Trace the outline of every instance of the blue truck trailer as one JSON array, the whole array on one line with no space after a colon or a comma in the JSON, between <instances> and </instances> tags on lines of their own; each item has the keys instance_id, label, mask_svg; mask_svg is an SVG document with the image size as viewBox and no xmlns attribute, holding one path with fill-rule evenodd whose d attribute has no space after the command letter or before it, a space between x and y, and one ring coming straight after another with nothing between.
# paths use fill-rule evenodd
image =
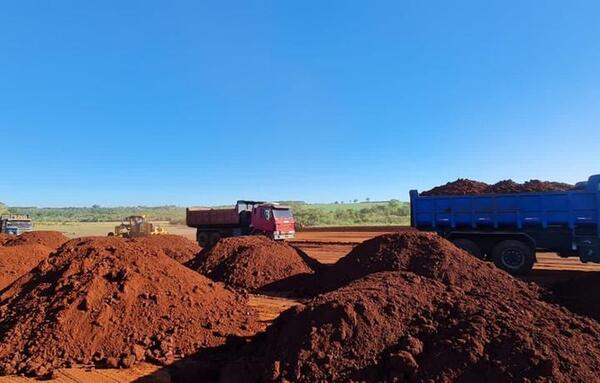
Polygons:
<instances>
[{"instance_id":1,"label":"blue truck trailer","mask_svg":"<svg viewBox=\"0 0 600 383\"><path fill-rule=\"evenodd\" d=\"M536 252L554 252L563 257L579 257L582 262L600 262L600 175L593 175L585 182L578 183L573 190L557 192L536 192L512 194L454 195L420 196L417 190L410 191L411 209L411 225L419 230L436 232L459 247L482 259L491 260L499 267L515 275L528 273L532 268L536 260Z\"/></svg>"}]
</instances>

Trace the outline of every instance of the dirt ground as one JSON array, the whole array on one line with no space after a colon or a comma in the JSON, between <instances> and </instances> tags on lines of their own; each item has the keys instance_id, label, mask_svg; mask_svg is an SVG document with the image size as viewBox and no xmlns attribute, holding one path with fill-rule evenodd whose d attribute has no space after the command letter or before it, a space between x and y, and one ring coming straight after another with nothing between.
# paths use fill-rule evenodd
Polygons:
<instances>
[{"instance_id":1,"label":"dirt ground","mask_svg":"<svg viewBox=\"0 0 600 383\"><path fill-rule=\"evenodd\" d=\"M369 231L330 231L326 230L320 231L300 232L292 243L304 250L307 254L323 263L333 263L346 254L355 246L364 241L385 232L411 230L407 227L394 227L393 230ZM587 272L600 272L600 264L590 263L586 264L582 263L576 258L561 258L553 253L537 253L538 262L535 264L533 272L522 278L528 281L532 281L544 286L567 280Z\"/></svg>"},{"instance_id":2,"label":"dirt ground","mask_svg":"<svg viewBox=\"0 0 600 383\"><path fill-rule=\"evenodd\" d=\"M345 255L355 246L363 241L386 232L410 230L410 228L395 227L391 228L378 228L367 231L363 229L342 228L315 230L300 232L292 243L322 263L333 263ZM116 383L138 381L161 382L171 382L168 374L158 366L142 363L128 369L101 369L73 368L59 370L50 382L63 383L96 382L111 382ZM538 261L533 271L525 280L547 285L566 280L578 275L589 272L600 272L600 264L584 264L575 259L561 259L556 254L548 253L538 254ZM274 297L258 295L252 295L250 303L258 312L261 320L267 323L271 321L286 309L299 303L295 301L281 297ZM8 376L0 378L0 383L8 382L12 383L25 382L31 382L36 380L23 377ZM183 229L176 233L194 239L193 231Z\"/></svg>"}]
</instances>

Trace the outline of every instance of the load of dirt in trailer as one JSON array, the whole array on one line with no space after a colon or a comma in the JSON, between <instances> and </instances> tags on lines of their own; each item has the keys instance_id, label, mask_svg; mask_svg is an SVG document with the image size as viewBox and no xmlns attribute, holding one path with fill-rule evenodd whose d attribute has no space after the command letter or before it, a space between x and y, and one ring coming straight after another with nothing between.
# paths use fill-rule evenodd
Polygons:
<instances>
[{"instance_id":1,"label":"load of dirt in trailer","mask_svg":"<svg viewBox=\"0 0 600 383\"><path fill-rule=\"evenodd\" d=\"M49 255L54 249L42 245L34 244L27 245L0 247L0 290L4 289L20 277L30 271Z\"/></svg>"},{"instance_id":2,"label":"load of dirt in trailer","mask_svg":"<svg viewBox=\"0 0 600 383\"><path fill-rule=\"evenodd\" d=\"M221 239L215 246L200 253L198 257L188 265L214 280L223 282L235 288L254 290L275 288L273 283L300 275L310 274L320 267L320 263L299 250L285 243L277 242L262 236L244 236Z\"/></svg>"},{"instance_id":3,"label":"load of dirt in trailer","mask_svg":"<svg viewBox=\"0 0 600 383\"><path fill-rule=\"evenodd\" d=\"M571 279L571 280L554 285L551 289L556 300L571 311L581 315L585 315L600 321L600 272L590 272L585 275Z\"/></svg>"},{"instance_id":4,"label":"load of dirt in trailer","mask_svg":"<svg viewBox=\"0 0 600 383\"><path fill-rule=\"evenodd\" d=\"M201 250L197 243L179 235L157 235L148 237L136 238L131 240L150 246L156 246L172 258L182 264L194 259Z\"/></svg>"},{"instance_id":5,"label":"load of dirt in trailer","mask_svg":"<svg viewBox=\"0 0 600 383\"><path fill-rule=\"evenodd\" d=\"M491 289L463 290L411 272L383 272L369 275L337 290L318 297L302 308L292 308L281 315L265 334L246 350L247 355L230 362L220 371L220 381L296 381L300 382L385 381L503 382L516 381L588 382L597 380L600 373L600 326L593 321L572 315L556 306L540 301L525 285L517 281Z\"/></svg>"},{"instance_id":6,"label":"load of dirt in trailer","mask_svg":"<svg viewBox=\"0 0 600 383\"><path fill-rule=\"evenodd\" d=\"M314 296L318 294L334 290L368 274L385 271L406 271L437 280L443 283L467 289L475 287L490 288L513 282L513 278L504 272L496 268L490 263L480 261L458 248L448 241L433 233L417 232L402 232L381 235L366 241L357 246L348 254L330 266L304 280L295 290L301 296ZM535 285L530 288L535 289Z\"/></svg>"},{"instance_id":7,"label":"load of dirt in trailer","mask_svg":"<svg viewBox=\"0 0 600 383\"><path fill-rule=\"evenodd\" d=\"M455 195L478 194L485 194L489 186L488 184L482 182L466 179L460 178L455 181L449 182L445 185L434 187L433 189L421 193L422 196L445 195Z\"/></svg>"},{"instance_id":8,"label":"load of dirt in trailer","mask_svg":"<svg viewBox=\"0 0 600 383\"><path fill-rule=\"evenodd\" d=\"M229 336L253 334L257 328L256 313L247 306L247 297L227 289L173 260L157 248L118 238L102 237L89 237L69 241L29 273L21 277L0 295L0 374L23 374L39 376L50 374L53 369L78 364L117 367L126 367L143 360L168 364L176 358L194 353L201 348L223 345Z\"/></svg>"},{"instance_id":9,"label":"load of dirt in trailer","mask_svg":"<svg viewBox=\"0 0 600 383\"><path fill-rule=\"evenodd\" d=\"M457 179L457 180L421 193L422 196L453 195L472 195L495 194L505 194L535 192L565 191L572 190L575 186L565 183L535 180L527 181L523 183L518 183L512 180L504 180L492 185L477 181L466 179Z\"/></svg>"},{"instance_id":10,"label":"load of dirt in trailer","mask_svg":"<svg viewBox=\"0 0 600 383\"><path fill-rule=\"evenodd\" d=\"M45 246L51 248L57 248L70 239L61 233L56 231L32 231L30 232L26 232L17 236L13 236L9 239L4 241L4 246L16 246L36 244Z\"/></svg>"}]
</instances>

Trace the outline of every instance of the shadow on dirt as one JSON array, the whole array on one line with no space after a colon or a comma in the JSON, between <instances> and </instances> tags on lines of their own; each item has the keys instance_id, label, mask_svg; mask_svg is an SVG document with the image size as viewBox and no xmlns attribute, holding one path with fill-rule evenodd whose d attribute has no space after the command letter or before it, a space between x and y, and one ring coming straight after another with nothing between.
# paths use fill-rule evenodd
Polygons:
<instances>
[{"instance_id":1,"label":"shadow on dirt","mask_svg":"<svg viewBox=\"0 0 600 383\"><path fill-rule=\"evenodd\" d=\"M600 278L600 272L590 271L558 270L533 270L529 275L521 277L520 279L527 282L533 282L546 289L542 297L545 301L563 306L568 310L574 313L600 321Z\"/></svg>"},{"instance_id":2,"label":"shadow on dirt","mask_svg":"<svg viewBox=\"0 0 600 383\"><path fill-rule=\"evenodd\" d=\"M250 367L253 362L251 355L260 355L260 345L264 339L262 332L253 338L229 337L226 344L222 346L202 349L195 354L182 359L160 369L149 375L137 379L132 383L190 383L205 382L209 383L216 382L251 382L257 380L256 371L251 372Z\"/></svg>"}]
</instances>

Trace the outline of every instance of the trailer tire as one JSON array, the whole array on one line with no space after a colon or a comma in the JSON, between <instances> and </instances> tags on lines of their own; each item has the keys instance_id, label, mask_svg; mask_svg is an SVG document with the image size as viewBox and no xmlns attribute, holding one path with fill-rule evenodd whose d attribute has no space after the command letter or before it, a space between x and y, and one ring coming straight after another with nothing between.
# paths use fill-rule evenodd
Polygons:
<instances>
[{"instance_id":1,"label":"trailer tire","mask_svg":"<svg viewBox=\"0 0 600 383\"><path fill-rule=\"evenodd\" d=\"M219 232L215 232L211 233L209 238L210 238L209 242L211 247L213 246L220 240L221 236Z\"/></svg>"},{"instance_id":2,"label":"trailer tire","mask_svg":"<svg viewBox=\"0 0 600 383\"><path fill-rule=\"evenodd\" d=\"M207 232L198 232L197 235L197 241L200 247L206 247L209 243L209 236Z\"/></svg>"},{"instance_id":3,"label":"trailer tire","mask_svg":"<svg viewBox=\"0 0 600 383\"><path fill-rule=\"evenodd\" d=\"M479 259L483 260L484 258L483 253L479 245L473 241L469 239L459 238L452 241L455 246L469 253Z\"/></svg>"},{"instance_id":4,"label":"trailer tire","mask_svg":"<svg viewBox=\"0 0 600 383\"><path fill-rule=\"evenodd\" d=\"M496 245L493 250L492 258L496 266L504 270L513 275L523 275L529 273L531 270L535 261L535 254L533 249L523 242L516 240L504 240Z\"/></svg>"}]
</instances>

